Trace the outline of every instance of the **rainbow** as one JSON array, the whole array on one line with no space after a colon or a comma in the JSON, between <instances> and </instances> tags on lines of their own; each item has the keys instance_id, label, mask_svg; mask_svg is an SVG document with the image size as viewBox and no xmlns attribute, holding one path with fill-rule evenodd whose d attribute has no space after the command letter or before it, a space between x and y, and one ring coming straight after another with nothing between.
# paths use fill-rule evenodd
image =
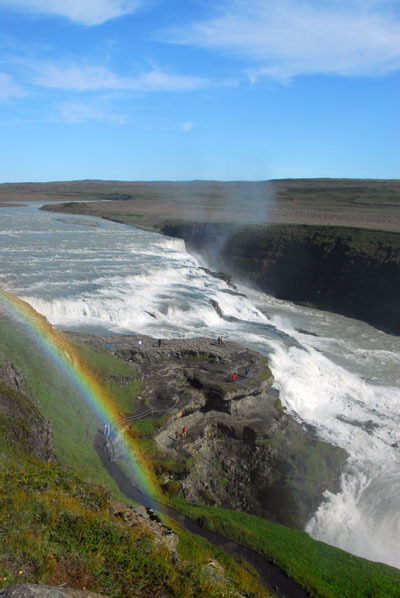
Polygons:
<instances>
[{"instance_id":1,"label":"rainbow","mask_svg":"<svg viewBox=\"0 0 400 598\"><path fill-rule=\"evenodd\" d=\"M145 456L133 438L127 434L122 424L116 424L120 419L120 414L112 397L96 378L88 365L64 335L52 327L45 317L36 312L28 303L0 288L0 314L3 313L18 324L41 351L67 378L83 399L98 417L100 422L113 424L114 429L117 428L129 459L129 465L133 472L139 488L146 496L159 497L159 490L155 476Z\"/></svg>"}]
</instances>

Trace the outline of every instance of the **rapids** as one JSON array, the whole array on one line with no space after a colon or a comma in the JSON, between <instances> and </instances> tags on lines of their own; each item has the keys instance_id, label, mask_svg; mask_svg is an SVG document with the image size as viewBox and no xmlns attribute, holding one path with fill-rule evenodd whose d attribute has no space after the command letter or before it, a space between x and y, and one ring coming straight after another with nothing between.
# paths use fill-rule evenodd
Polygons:
<instances>
[{"instance_id":1,"label":"rapids","mask_svg":"<svg viewBox=\"0 0 400 598\"><path fill-rule=\"evenodd\" d=\"M237 295L221 280L212 277L199 267L203 265L200 257L188 254L183 241L107 221L81 216L69 219L56 214L39 211L37 205L0 209L0 285L28 302L58 328L95 333L140 333L158 337L223 336L268 355L282 402L294 417L313 426L321 438L346 449L350 457L342 477L341 491L336 495L328 494L305 528L312 536L361 556L400 567L400 511L398 507L400 492L400 338L377 330L362 322L281 301L252 289L239 287ZM217 302L223 316L219 315L210 301Z\"/></svg>"}]
</instances>

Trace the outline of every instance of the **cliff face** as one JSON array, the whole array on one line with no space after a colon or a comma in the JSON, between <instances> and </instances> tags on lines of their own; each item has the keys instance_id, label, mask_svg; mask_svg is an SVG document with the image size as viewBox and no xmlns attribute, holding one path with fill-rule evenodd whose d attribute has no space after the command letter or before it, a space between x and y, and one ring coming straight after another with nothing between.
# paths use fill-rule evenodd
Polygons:
<instances>
[{"instance_id":1,"label":"cliff face","mask_svg":"<svg viewBox=\"0 0 400 598\"><path fill-rule=\"evenodd\" d=\"M53 445L53 435L50 422L44 418L35 404L24 392L23 378L18 369L10 362L0 356L0 432L3 440L15 447L41 459L52 461L55 457Z\"/></svg>"},{"instance_id":2,"label":"cliff face","mask_svg":"<svg viewBox=\"0 0 400 598\"><path fill-rule=\"evenodd\" d=\"M301 529L321 502L325 490L338 491L339 481L347 456L345 451L317 439L311 430L307 431L282 408L277 390L272 387L273 379L266 357L230 342L220 345L214 340L204 338L162 340L161 346L156 339L141 336L142 346L139 351L136 336L100 337L77 333L70 333L71 338L98 348L111 343L113 354L127 361L141 373L143 384L140 400L147 405L143 413L147 417L163 417L155 434L155 441L164 458L154 467L162 470L165 490L172 493L179 492L191 502L204 503L247 512ZM118 441L108 449L108 455L120 464ZM164 465L171 459L177 466L170 469Z\"/></svg>"},{"instance_id":3,"label":"cliff face","mask_svg":"<svg viewBox=\"0 0 400 598\"><path fill-rule=\"evenodd\" d=\"M400 235L395 233L338 227L296 226L247 227L241 228L220 224L206 225L167 225L163 227L163 233L185 239L188 248L202 253L214 266L227 269L244 280L256 283L261 289L281 299L304 303L366 321L396 334L400 334L400 314L398 307L400 300Z\"/></svg>"}]
</instances>

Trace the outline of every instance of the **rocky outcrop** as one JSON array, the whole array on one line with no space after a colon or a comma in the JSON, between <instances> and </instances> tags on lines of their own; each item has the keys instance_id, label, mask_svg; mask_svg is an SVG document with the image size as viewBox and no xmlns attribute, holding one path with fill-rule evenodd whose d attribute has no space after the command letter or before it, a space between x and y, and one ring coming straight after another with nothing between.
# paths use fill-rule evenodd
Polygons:
<instances>
[{"instance_id":1,"label":"rocky outcrop","mask_svg":"<svg viewBox=\"0 0 400 598\"><path fill-rule=\"evenodd\" d=\"M19 584L0 589L0 597L3 598L109 598L107 597L93 592L68 588L61 586L54 586L31 584Z\"/></svg>"},{"instance_id":2,"label":"rocky outcrop","mask_svg":"<svg viewBox=\"0 0 400 598\"><path fill-rule=\"evenodd\" d=\"M110 503L110 511L112 515L121 519L130 527L138 527L152 535L154 539L155 544L161 544L169 551L172 561L177 562L179 558L176 549L179 542L179 537L169 527L164 524L160 518L152 509L138 505L129 507L119 502L115 501Z\"/></svg>"},{"instance_id":3,"label":"rocky outcrop","mask_svg":"<svg viewBox=\"0 0 400 598\"><path fill-rule=\"evenodd\" d=\"M192 402L171 418L156 439L159 447L167 454L183 464L190 464L176 475L169 478L179 482L184 496L189 500L252 513L297 528L302 528L319 505L324 491L329 488L333 491L338 490L338 479L346 458L345 452L316 439L311 431L307 432L289 415L283 411L276 389L269 389L229 400L226 395L213 405L213 410L205 411L200 400L196 411ZM185 426L187 434L176 439L176 430L181 431Z\"/></svg>"},{"instance_id":4,"label":"rocky outcrop","mask_svg":"<svg viewBox=\"0 0 400 598\"><path fill-rule=\"evenodd\" d=\"M200 267L201 271L202 270L210 276L224 281L229 286L236 288L233 282L232 276L224 272L217 272L213 271L208 268L204 267Z\"/></svg>"},{"instance_id":5,"label":"rocky outcrop","mask_svg":"<svg viewBox=\"0 0 400 598\"><path fill-rule=\"evenodd\" d=\"M23 378L21 373L18 368L7 359L0 356L0 381L12 387L16 390L21 392L25 391Z\"/></svg>"},{"instance_id":6,"label":"rocky outcrop","mask_svg":"<svg viewBox=\"0 0 400 598\"><path fill-rule=\"evenodd\" d=\"M0 356L0 428L2 437L18 449L21 449L38 458L46 460L53 460L55 456L53 445L53 435L50 422L44 418L32 400L25 394L22 374L11 362Z\"/></svg>"},{"instance_id":7,"label":"rocky outcrop","mask_svg":"<svg viewBox=\"0 0 400 598\"><path fill-rule=\"evenodd\" d=\"M243 280L257 284L260 289L281 299L304 303L366 321L396 334L400 334L400 314L398 307L400 300L400 235L395 233L351 228L291 225L263 227L240 227L220 224L164 225L162 233L185 239L188 248L204 255L213 267L227 269Z\"/></svg>"},{"instance_id":8,"label":"rocky outcrop","mask_svg":"<svg viewBox=\"0 0 400 598\"><path fill-rule=\"evenodd\" d=\"M163 416L155 437L158 447L166 457L176 462L177 466L164 476L164 490L169 493L181 492L190 501L217 505L249 512L301 529L321 502L325 490L338 491L339 478L347 455L343 450L318 440L311 430L306 430L282 408L278 391L273 388L273 377L266 357L231 342L218 344L217 340L204 338L159 340L141 336L100 337L70 332L71 338L100 348L105 347L140 371L143 382L140 413L146 418L155 418ZM117 448L108 452L118 460L121 456ZM139 337L142 342L140 350L138 344Z\"/></svg>"}]
</instances>

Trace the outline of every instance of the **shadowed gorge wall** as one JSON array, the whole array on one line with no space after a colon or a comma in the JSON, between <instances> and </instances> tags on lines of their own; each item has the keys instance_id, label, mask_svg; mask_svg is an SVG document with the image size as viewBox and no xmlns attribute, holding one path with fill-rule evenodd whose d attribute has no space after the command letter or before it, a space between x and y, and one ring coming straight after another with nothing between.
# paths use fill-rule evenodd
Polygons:
<instances>
[{"instance_id":1,"label":"shadowed gorge wall","mask_svg":"<svg viewBox=\"0 0 400 598\"><path fill-rule=\"evenodd\" d=\"M400 301L400 234L351 228L290 225L278 225L267 227L255 226L242 228L218 224L180 225L164 225L162 231L167 234L185 239L189 248L205 255L217 267L227 268L245 281L256 283L261 289L281 299L304 303L366 321L397 334L400 333L400 314L398 308Z\"/></svg>"}]
</instances>

